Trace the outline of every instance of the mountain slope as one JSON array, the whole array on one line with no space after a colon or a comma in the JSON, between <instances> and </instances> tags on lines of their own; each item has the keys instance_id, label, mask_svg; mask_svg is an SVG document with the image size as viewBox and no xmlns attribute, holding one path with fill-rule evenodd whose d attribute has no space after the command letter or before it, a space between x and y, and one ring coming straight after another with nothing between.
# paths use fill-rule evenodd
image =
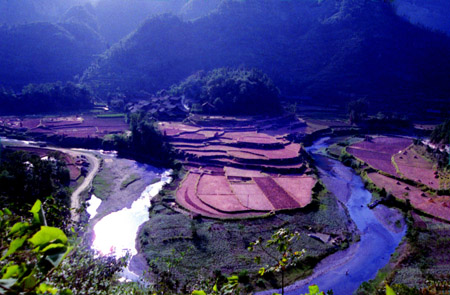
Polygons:
<instances>
[{"instance_id":1,"label":"mountain slope","mask_svg":"<svg viewBox=\"0 0 450 295\"><path fill-rule=\"evenodd\" d=\"M0 83L9 86L19 89L29 83L37 83L72 80L74 75L81 74L86 67L93 61L94 57L105 49L105 45L94 31L86 25L77 23L65 23L58 25L43 22L13 26L0 26L0 65Z\"/></svg>"},{"instance_id":2,"label":"mountain slope","mask_svg":"<svg viewBox=\"0 0 450 295\"><path fill-rule=\"evenodd\" d=\"M397 15L392 7L383 1L345 0L326 0L319 3L308 1L249 0L245 1L228 1L221 4L217 12L191 22L184 22L175 17L164 16L148 20L133 34L109 50L105 56L85 72L83 80L105 91L120 89L130 91L144 90L153 92L177 82L196 71L226 66L242 66L259 68L270 76L285 95L310 96L315 99L340 101L365 96L382 104L389 102L401 107L409 97L447 97L450 92L450 40L443 34L429 31L411 24Z\"/></svg>"},{"instance_id":3,"label":"mountain slope","mask_svg":"<svg viewBox=\"0 0 450 295\"><path fill-rule=\"evenodd\" d=\"M420 24L427 27L444 32L448 35L450 35L450 2L447 0L396 0L394 4L399 15L403 16L412 23Z\"/></svg>"}]
</instances>

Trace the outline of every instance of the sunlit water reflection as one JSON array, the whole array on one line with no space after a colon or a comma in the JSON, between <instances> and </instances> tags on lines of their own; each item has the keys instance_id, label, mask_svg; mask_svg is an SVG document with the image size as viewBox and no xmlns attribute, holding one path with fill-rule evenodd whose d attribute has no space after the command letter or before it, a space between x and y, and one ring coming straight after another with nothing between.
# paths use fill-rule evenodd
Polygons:
<instances>
[{"instance_id":1,"label":"sunlit water reflection","mask_svg":"<svg viewBox=\"0 0 450 295\"><path fill-rule=\"evenodd\" d=\"M139 227L145 222L149 220L149 209L151 205L150 200L157 195L164 185L171 182L171 169L163 173L159 182L147 186L138 199L132 203L131 208L125 208L119 211L110 214L104 217L94 225L94 229L95 237L92 246L92 248L98 251L102 254L111 254L117 257L123 257L127 252L133 255L137 254L135 242Z\"/></svg>"}]
</instances>

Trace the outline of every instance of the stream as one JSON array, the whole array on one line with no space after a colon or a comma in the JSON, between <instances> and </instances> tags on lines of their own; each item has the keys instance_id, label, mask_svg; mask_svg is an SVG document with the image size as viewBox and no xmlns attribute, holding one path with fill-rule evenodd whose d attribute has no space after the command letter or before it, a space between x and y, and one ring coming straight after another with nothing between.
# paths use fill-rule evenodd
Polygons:
<instances>
[{"instance_id":1,"label":"stream","mask_svg":"<svg viewBox=\"0 0 450 295\"><path fill-rule=\"evenodd\" d=\"M345 166L340 162L320 155L320 150L327 147L330 138L324 138L317 141L307 149L313 156L320 173L320 177L328 189L348 208L350 215L362 235L360 241L352 245L347 249L328 256L317 265L312 276L297 282L285 288L285 294L296 295L308 293L308 285L317 284L322 292L332 289L335 295L348 295L357 290L361 283L374 278L379 269L386 265L405 234L406 230L404 219L399 211L379 205L371 211L367 206L372 197L370 192L365 189L361 178L350 168ZM258 294L271 294L276 290L269 290Z\"/></svg>"}]
</instances>

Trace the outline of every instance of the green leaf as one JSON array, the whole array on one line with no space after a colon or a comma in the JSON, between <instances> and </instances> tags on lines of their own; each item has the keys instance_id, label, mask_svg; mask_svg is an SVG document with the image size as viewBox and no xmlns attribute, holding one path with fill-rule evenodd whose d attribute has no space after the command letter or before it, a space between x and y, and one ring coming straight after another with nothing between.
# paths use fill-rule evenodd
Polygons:
<instances>
[{"instance_id":1,"label":"green leaf","mask_svg":"<svg viewBox=\"0 0 450 295\"><path fill-rule=\"evenodd\" d=\"M232 275L234 276L227 277L228 282L233 283L237 283L239 279L240 278L236 275Z\"/></svg>"},{"instance_id":2,"label":"green leaf","mask_svg":"<svg viewBox=\"0 0 450 295\"><path fill-rule=\"evenodd\" d=\"M30 289L34 288L37 282L37 280L34 275L34 271L32 271L32 273L26 277L21 281L21 284L24 289Z\"/></svg>"},{"instance_id":3,"label":"green leaf","mask_svg":"<svg viewBox=\"0 0 450 295\"><path fill-rule=\"evenodd\" d=\"M386 295L396 295L396 294L392 288L388 285L386 283Z\"/></svg>"},{"instance_id":4,"label":"green leaf","mask_svg":"<svg viewBox=\"0 0 450 295\"><path fill-rule=\"evenodd\" d=\"M20 269L19 265L11 265L6 268L6 271L2 277L2 279L9 279L13 277L19 277L20 273Z\"/></svg>"},{"instance_id":5,"label":"green leaf","mask_svg":"<svg viewBox=\"0 0 450 295\"><path fill-rule=\"evenodd\" d=\"M66 245L61 243L53 243L55 244L51 244L47 246L43 249L42 248L41 252L45 252L44 253L50 250L60 249L60 250L65 252L66 250Z\"/></svg>"},{"instance_id":6,"label":"green leaf","mask_svg":"<svg viewBox=\"0 0 450 295\"><path fill-rule=\"evenodd\" d=\"M8 289L15 285L17 281L17 279L0 279L0 285L4 287L4 288L8 288Z\"/></svg>"},{"instance_id":7,"label":"green leaf","mask_svg":"<svg viewBox=\"0 0 450 295\"><path fill-rule=\"evenodd\" d=\"M202 290L198 291L199 290L195 290L190 294L193 295L205 295L207 294L203 291Z\"/></svg>"},{"instance_id":8,"label":"green leaf","mask_svg":"<svg viewBox=\"0 0 450 295\"><path fill-rule=\"evenodd\" d=\"M9 233L9 235L12 235L18 232L29 228L30 227L29 223L25 222L18 222L14 224Z\"/></svg>"},{"instance_id":9,"label":"green leaf","mask_svg":"<svg viewBox=\"0 0 450 295\"><path fill-rule=\"evenodd\" d=\"M35 204L33 206L29 212L34 213L39 213L42 207L42 202L40 200L36 200Z\"/></svg>"},{"instance_id":10,"label":"green leaf","mask_svg":"<svg viewBox=\"0 0 450 295\"><path fill-rule=\"evenodd\" d=\"M214 292L218 292L218 288L217 284L218 283L214 284L213 289Z\"/></svg>"},{"instance_id":11,"label":"green leaf","mask_svg":"<svg viewBox=\"0 0 450 295\"><path fill-rule=\"evenodd\" d=\"M312 285L308 287L310 294L314 295L319 294L320 291L318 286L316 285Z\"/></svg>"},{"instance_id":12,"label":"green leaf","mask_svg":"<svg viewBox=\"0 0 450 295\"><path fill-rule=\"evenodd\" d=\"M27 236L26 236L19 238L15 239L11 242L10 246L7 252L0 260L4 260L6 257L14 253L23 245L27 238Z\"/></svg>"},{"instance_id":13,"label":"green leaf","mask_svg":"<svg viewBox=\"0 0 450 295\"><path fill-rule=\"evenodd\" d=\"M48 293L52 294L56 294L58 291L59 290L51 286L44 283L41 283L37 289L37 294L48 294Z\"/></svg>"},{"instance_id":14,"label":"green leaf","mask_svg":"<svg viewBox=\"0 0 450 295\"><path fill-rule=\"evenodd\" d=\"M263 267L261 267L258 272L260 276L263 276L265 272L265 268Z\"/></svg>"},{"instance_id":15,"label":"green leaf","mask_svg":"<svg viewBox=\"0 0 450 295\"><path fill-rule=\"evenodd\" d=\"M42 206L42 202L39 200L37 200L30 211L33 215L33 222L37 224L42 224L42 222L40 214Z\"/></svg>"},{"instance_id":16,"label":"green leaf","mask_svg":"<svg viewBox=\"0 0 450 295\"><path fill-rule=\"evenodd\" d=\"M46 256L46 260L50 262L54 267L57 267L68 254L72 251L73 247L68 247L66 251L67 252L63 252L51 255Z\"/></svg>"},{"instance_id":17,"label":"green leaf","mask_svg":"<svg viewBox=\"0 0 450 295\"><path fill-rule=\"evenodd\" d=\"M12 212L7 208L5 208L4 211L5 214L11 216L12 216Z\"/></svg>"},{"instance_id":18,"label":"green leaf","mask_svg":"<svg viewBox=\"0 0 450 295\"><path fill-rule=\"evenodd\" d=\"M41 230L36 233L33 237L29 239L29 242L33 244L36 247L45 248L49 243L58 242L66 245L68 240L67 237L61 229L53 227L45 226L41 226Z\"/></svg>"}]
</instances>

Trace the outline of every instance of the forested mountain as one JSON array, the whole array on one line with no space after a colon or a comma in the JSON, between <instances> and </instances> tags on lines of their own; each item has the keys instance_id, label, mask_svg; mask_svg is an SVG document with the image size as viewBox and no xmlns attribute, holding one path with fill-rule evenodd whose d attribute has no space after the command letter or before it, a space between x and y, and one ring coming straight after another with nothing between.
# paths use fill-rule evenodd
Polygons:
<instances>
[{"instance_id":1,"label":"forested mountain","mask_svg":"<svg viewBox=\"0 0 450 295\"><path fill-rule=\"evenodd\" d=\"M102 53L106 47L99 35L91 28L85 24L72 22L53 24L46 22L19 25L0 25L0 64L0 84L18 89L25 85L31 83L39 83L72 80L75 75L82 74L83 70L94 60L96 54Z\"/></svg>"},{"instance_id":2,"label":"forested mountain","mask_svg":"<svg viewBox=\"0 0 450 295\"><path fill-rule=\"evenodd\" d=\"M149 19L133 34L114 46L95 64L85 72L82 80L104 91L119 89L133 91L145 90L153 92L178 82L196 71L228 66L256 67L267 73L281 90L284 95L308 96L321 101L328 100L339 101L353 99L357 97L366 97L384 107L390 108L394 102L397 106L409 101L408 106L415 107L410 97L444 99L450 90L450 39L443 34L430 31L412 24L397 15L394 8L388 2L363 0L313 1L248 0L244 1L227 1L221 4L217 11L191 22L185 22L174 16L162 16Z\"/></svg>"},{"instance_id":3,"label":"forested mountain","mask_svg":"<svg viewBox=\"0 0 450 295\"><path fill-rule=\"evenodd\" d=\"M93 1L89 0L0 0L0 24L24 24L36 22L49 22L53 23L64 22L82 22L89 25L101 35L110 44L115 43L132 32L143 22L148 18L152 16L165 13L178 14L182 15L186 19L195 18L206 14L211 10L215 8L221 0L192 0L188 1L184 0L97 0Z\"/></svg>"},{"instance_id":4,"label":"forested mountain","mask_svg":"<svg viewBox=\"0 0 450 295\"><path fill-rule=\"evenodd\" d=\"M99 25L99 32L111 45L134 31L138 26L148 18L158 14L167 13L177 14L180 9L186 2L186 0L166 0L162 1L144 0L99 0L94 7L94 9Z\"/></svg>"}]
</instances>

